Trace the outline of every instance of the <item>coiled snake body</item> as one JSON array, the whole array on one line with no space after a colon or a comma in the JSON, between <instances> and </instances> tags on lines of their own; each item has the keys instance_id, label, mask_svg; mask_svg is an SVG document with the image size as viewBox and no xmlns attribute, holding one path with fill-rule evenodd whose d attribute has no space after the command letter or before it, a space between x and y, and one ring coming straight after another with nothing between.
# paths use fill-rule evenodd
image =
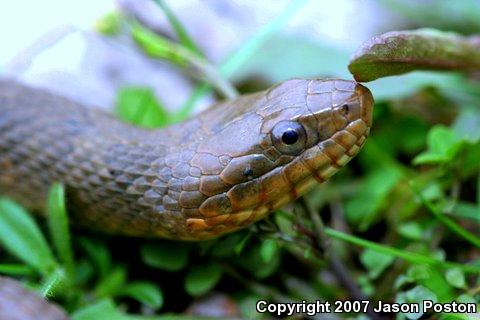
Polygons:
<instances>
[{"instance_id":1,"label":"coiled snake body","mask_svg":"<svg viewBox=\"0 0 480 320\"><path fill-rule=\"evenodd\" d=\"M266 91L242 96L238 99L217 104L192 119L163 129L147 130L128 125L105 113L89 108L40 90L27 87L11 81L0 81L0 194L7 195L32 209L41 209L45 201L45 196L51 183L58 181L65 185L74 223L111 233L150 237L162 237L181 240L199 240L211 238L240 228L260 219L273 210L303 194L315 184L326 180L358 153L368 135L372 119L373 99L368 89L354 82L345 80L293 79L275 86Z\"/></svg>"}]
</instances>

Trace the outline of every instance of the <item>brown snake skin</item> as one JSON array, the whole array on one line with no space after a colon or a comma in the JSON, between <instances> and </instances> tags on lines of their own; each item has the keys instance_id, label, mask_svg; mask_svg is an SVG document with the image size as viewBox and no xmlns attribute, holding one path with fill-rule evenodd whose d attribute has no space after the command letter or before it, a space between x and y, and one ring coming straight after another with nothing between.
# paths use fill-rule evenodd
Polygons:
<instances>
[{"instance_id":1,"label":"brown snake skin","mask_svg":"<svg viewBox=\"0 0 480 320\"><path fill-rule=\"evenodd\" d=\"M373 100L369 90L357 83L345 80L291 79L262 92L242 96L235 100L217 104L189 120L163 129L145 130L122 123L111 116L41 90L30 88L10 80L0 81L0 194L6 195L33 209L42 209L49 186L57 180L66 186L68 205L74 223L110 233L148 237L162 237L179 240L201 240L214 237L239 229L260 219L273 210L300 196L317 183L325 181L357 154L368 136L372 120Z\"/></svg>"}]
</instances>

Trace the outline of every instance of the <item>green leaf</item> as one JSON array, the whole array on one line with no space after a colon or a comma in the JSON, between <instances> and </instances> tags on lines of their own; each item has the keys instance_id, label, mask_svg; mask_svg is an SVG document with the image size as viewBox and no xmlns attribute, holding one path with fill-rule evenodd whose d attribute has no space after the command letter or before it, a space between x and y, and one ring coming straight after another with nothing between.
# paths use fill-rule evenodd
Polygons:
<instances>
[{"instance_id":1,"label":"green leaf","mask_svg":"<svg viewBox=\"0 0 480 320\"><path fill-rule=\"evenodd\" d=\"M20 264L0 264L0 274L4 274L12 276L31 276L35 275L35 270L34 270L30 267L28 265Z\"/></svg>"},{"instance_id":2,"label":"green leaf","mask_svg":"<svg viewBox=\"0 0 480 320\"><path fill-rule=\"evenodd\" d=\"M275 273L278 269L280 265L281 257L281 250L275 250L275 251L268 260L264 260L263 255L268 257L271 253L268 251L272 249L267 246L267 252L262 253L263 244L256 244L248 249L250 250L245 250L238 261L241 266L247 270L255 277L259 279L265 278Z\"/></svg>"},{"instance_id":3,"label":"green leaf","mask_svg":"<svg viewBox=\"0 0 480 320\"><path fill-rule=\"evenodd\" d=\"M270 262L273 258L278 252L278 245L276 240L271 239L267 239L262 242L260 250L260 255L262 259L262 261L266 263Z\"/></svg>"},{"instance_id":4,"label":"green leaf","mask_svg":"<svg viewBox=\"0 0 480 320\"><path fill-rule=\"evenodd\" d=\"M125 267L119 266L113 269L108 275L102 278L100 283L96 286L95 292L96 296L101 297L108 297L117 295L120 291L120 288L125 284L127 277L127 273Z\"/></svg>"},{"instance_id":5,"label":"green leaf","mask_svg":"<svg viewBox=\"0 0 480 320\"><path fill-rule=\"evenodd\" d=\"M142 246L141 251L142 260L149 266L172 272L181 270L185 267L188 261L189 253L189 247L184 244L164 241L160 243L150 243Z\"/></svg>"},{"instance_id":6,"label":"green leaf","mask_svg":"<svg viewBox=\"0 0 480 320\"><path fill-rule=\"evenodd\" d=\"M167 111L157 100L154 92L151 88L141 87L124 87L118 91L118 94L116 106L116 111L119 118L127 122L146 128L156 128L165 126L170 123L171 119Z\"/></svg>"},{"instance_id":7,"label":"green leaf","mask_svg":"<svg viewBox=\"0 0 480 320\"><path fill-rule=\"evenodd\" d=\"M231 83L221 76L217 70L209 61L188 49L144 27L138 23L133 23L131 30L132 36L136 43L143 49L145 53L154 58L159 59L165 59L182 67L191 66L193 70L197 73L210 84L214 86L223 96L230 99L238 96L238 93Z\"/></svg>"},{"instance_id":8,"label":"green leaf","mask_svg":"<svg viewBox=\"0 0 480 320\"><path fill-rule=\"evenodd\" d=\"M49 298L50 297L54 297L57 291L61 290L64 286L66 277L64 272L63 269L57 269L44 279L41 285L40 290L41 293L43 297Z\"/></svg>"},{"instance_id":9,"label":"green leaf","mask_svg":"<svg viewBox=\"0 0 480 320\"><path fill-rule=\"evenodd\" d=\"M131 315L124 313L117 308L114 303L111 299L105 299L93 303L82 308L74 312L71 317L72 320L143 320L194 320L199 318L195 316L182 315L170 314L166 314L159 316L147 316Z\"/></svg>"},{"instance_id":10,"label":"green leaf","mask_svg":"<svg viewBox=\"0 0 480 320\"><path fill-rule=\"evenodd\" d=\"M401 171L396 167L388 165L384 165L369 173L358 188L358 191L354 198L349 199L346 203L345 209L348 220L353 223L358 225L358 229L364 231L368 229L373 222L375 222L381 209L385 205L391 191L402 177Z\"/></svg>"},{"instance_id":11,"label":"green leaf","mask_svg":"<svg viewBox=\"0 0 480 320\"><path fill-rule=\"evenodd\" d=\"M394 256L415 264L423 264L431 266L438 266L444 268L448 268L455 267L459 268L465 272L474 273L480 272L480 266L472 264L470 265L444 261L440 259L425 255L384 245L357 237L329 228L324 229L326 235L330 237L335 238L350 243L382 253Z\"/></svg>"},{"instance_id":12,"label":"green leaf","mask_svg":"<svg viewBox=\"0 0 480 320\"><path fill-rule=\"evenodd\" d=\"M156 310L161 308L163 304L163 293L159 287L149 282L132 282L127 284L120 289L117 295L122 296L127 296L137 300L142 303Z\"/></svg>"},{"instance_id":13,"label":"green leaf","mask_svg":"<svg viewBox=\"0 0 480 320\"><path fill-rule=\"evenodd\" d=\"M349 65L349 70L357 81L371 81L383 77L401 74L416 70L456 70L471 71L480 70L480 37L464 37L458 34L430 29L420 29L412 31L395 31L386 33L367 41L353 57Z\"/></svg>"},{"instance_id":14,"label":"green leaf","mask_svg":"<svg viewBox=\"0 0 480 320\"><path fill-rule=\"evenodd\" d=\"M192 296L199 296L203 295L211 290L217 284L221 277L223 273L221 266L215 263L210 263L206 265L198 265L191 268L186 276L184 286L185 284L185 290Z\"/></svg>"},{"instance_id":15,"label":"green leaf","mask_svg":"<svg viewBox=\"0 0 480 320\"><path fill-rule=\"evenodd\" d=\"M86 306L76 311L72 316L72 320L102 320L106 319L111 320L133 320L138 318L129 317L124 314L118 310L113 302L109 299L105 299Z\"/></svg>"},{"instance_id":16,"label":"green leaf","mask_svg":"<svg viewBox=\"0 0 480 320\"><path fill-rule=\"evenodd\" d=\"M146 28L137 22L131 25L131 34L133 39L147 55L157 59L164 59L182 67L187 67L190 56L194 54L189 50L184 48L180 45Z\"/></svg>"},{"instance_id":17,"label":"green leaf","mask_svg":"<svg viewBox=\"0 0 480 320\"><path fill-rule=\"evenodd\" d=\"M47 206L48 218L48 225L53 244L60 260L65 266L67 277L72 277L74 273L73 253L71 245L71 241L68 218L65 205L65 195L64 188L61 184L55 183L50 189Z\"/></svg>"},{"instance_id":18,"label":"green leaf","mask_svg":"<svg viewBox=\"0 0 480 320\"><path fill-rule=\"evenodd\" d=\"M120 11L114 11L107 14L98 20L95 24L95 30L101 34L107 36L115 36L119 34L121 30L121 26L123 21L123 17Z\"/></svg>"},{"instance_id":19,"label":"green leaf","mask_svg":"<svg viewBox=\"0 0 480 320\"><path fill-rule=\"evenodd\" d=\"M455 298L455 292L449 284L445 279L443 272L438 268L434 266L428 265L416 265L410 267L407 272L408 279L412 282L423 286L436 294L437 298L440 302L449 302ZM451 267L446 270L455 269L459 269L455 267Z\"/></svg>"},{"instance_id":20,"label":"green leaf","mask_svg":"<svg viewBox=\"0 0 480 320\"><path fill-rule=\"evenodd\" d=\"M452 130L442 125L436 125L429 131L427 140L428 150L415 157L413 161L414 164L425 164L446 163L451 162L461 148L463 143L462 140L458 139Z\"/></svg>"},{"instance_id":21,"label":"green leaf","mask_svg":"<svg viewBox=\"0 0 480 320\"><path fill-rule=\"evenodd\" d=\"M281 12L281 13L259 30L238 49L233 51L233 52L219 67L219 74L226 79L230 78L246 64L254 55L258 53L264 43L273 35L289 22L308 1L306 0L292 0ZM193 108L194 104L203 96L211 91L211 87L205 83L201 83L191 95L184 105L180 109L176 116L176 120L182 120L188 116Z\"/></svg>"},{"instance_id":22,"label":"green leaf","mask_svg":"<svg viewBox=\"0 0 480 320\"><path fill-rule=\"evenodd\" d=\"M366 267L369 272L369 276L372 280L378 278L385 269L392 264L395 259L393 256L384 254L373 250L368 249L363 251L360 257L360 260L365 267Z\"/></svg>"},{"instance_id":23,"label":"green leaf","mask_svg":"<svg viewBox=\"0 0 480 320\"><path fill-rule=\"evenodd\" d=\"M419 303L421 306L424 300L430 300L435 303L439 301L438 300L436 294L428 289L424 287L419 285L411 289L406 292L407 301L413 303Z\"/></svg>"},{"instance_id":24,"label":"green leaf","mask_svg":"<svg viewBox=\"0 0 480 320\"><path fill-rule=\"evenodd\" d=\"M463 218L467 218L472 220L477 223L480 223L480 210L478 206L478 205L471 203L460 201L458 202L457 202L453 210L452 215L457 216Z\"/></svg>"},{"instance_id":25,"label":"green leaf","mask_svg":"<svg viewBox=\"0 0 480 320\"><path fill-rule=\"evenodd\" d=\"M203 56L200 50L176 16L167 4L162 0L155 0L159 7L162 9L174 30L178 38L184 47L188 49L199 56Z\"/></svg>"},{"instance_id":26,"label":"green leaf","mask_svg":"<svg viewBox=\"0 0 480 320\"><path fill-rule=\"evenodd\" d=\"M99 240L94 238L86 238L84 237L79 239L79 243L82 248L87 254L95 267L97 268L100 278L106 277L110 272L112 268L111 256L109 250L105 244Z\"/></svg>"},{"instance_id":27,"label":"green leaf","mask_svg":"<svg viewBox=\"0 0 480 320\"><path fill-rule=\"evenodd\" d=\"M42 274L46 275L50 273L56 268L57 264L51 251L45 239L32 217L21 207L15 203L2 197L0 200L0 243L10 252L28 265L35 269Z\"/></svg>"},{"instance_id":28,"label":"green leaf","mask_svg":"<svg viewBox=\"0 0 480 320\"><path fill-rule=\"evenodd\" d=\"M398 228L398 233L404 237L414 240L422 240L423 238L424 230L420 225L418 222L408 222L406 223L402 223Z\"/></svg>"},{"instance_id":29,"label":"green leaf","mask_svg":"<svg viewBox=\"0 0 480 320\"><path fill-rule=\"evenodd\" d=\"M462 270L461 270L457 268L451 268L446 271L445 276L446 279L449 284L456 288L466 288L467 284L466 286L465 276Z\"/></svg>"}]
</instances>

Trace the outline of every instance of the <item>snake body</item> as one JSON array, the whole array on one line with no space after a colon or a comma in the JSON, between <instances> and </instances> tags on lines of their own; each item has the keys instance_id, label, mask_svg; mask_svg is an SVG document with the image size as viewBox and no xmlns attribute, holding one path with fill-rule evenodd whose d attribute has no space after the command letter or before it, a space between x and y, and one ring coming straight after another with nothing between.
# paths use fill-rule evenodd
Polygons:
<instances>
[{"instance_id":1,"label":"snake body","mask_svg":"<svg viewBox=\"0 0 480 320\"><path fill-rule=\"evenodd\" d=\"M372 120L373 99L368 89L352 81L312 79L291 79L262 92L242 96L237 99L217 104L187 121L164 128L153 130L142 129L123 123L111 115L79 104L44 91L6 80L0 81L0 194L6 195L33 209L42 210L50 184L60 182L65 185L68 204L74 223L110 233L148 237L161 237L179 240L199 240L211 238L239 229L260 219L273 210L302 195L315 184L326 180L358 153L368 136Z\"/></svg>"}]
</instances>

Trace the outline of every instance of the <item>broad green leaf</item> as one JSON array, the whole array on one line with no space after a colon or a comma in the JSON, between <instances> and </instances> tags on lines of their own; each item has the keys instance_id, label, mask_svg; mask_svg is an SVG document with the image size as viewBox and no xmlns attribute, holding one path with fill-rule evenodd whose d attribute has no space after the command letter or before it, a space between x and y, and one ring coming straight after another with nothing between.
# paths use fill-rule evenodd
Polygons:
<instances>
[{"instance_id":1,"label":"broad green leaf","mask_svg":"<svg viewBox=\"0 0 480 320\"><path fill-rule=\"evenodd\" d=\"M47 243L40 230L31 216L21 207L12 201L2 198L0 200L0 239L1 245L18 258L42 274L47 275L55 269L57 264L51 251Z\"/></svg>"},{"instance_id":2,"label":"broad green leaf","mask_svg":"<svg viewBox=\"0 0 480 320\"><path fill-rule=\"evenodd\" d=\"M139 282L132 282L125 285L118 291L117 295L130 297L137 300L142 303L156 310L161 308L163 304L163 293L161 289L157 286L152 283L148 282Z\"/></svg>"},{"instance_id":3,"label":"broad green leaf","mask_svg":"<svg viewBox=\"0 0 480 320\"><path fill-rule=\"evenodd\" d=\"M430 300L434 302L434 303L438 301L436 294L425 287L421 286L416 286L406 292L407 301L413 303L418 303L421 305L424 300Z\"/></svg>"},{"instance_id":4,"label":"broad green leaf","mask_svg":"<svg viewBox=\"0 0 480 320\"><path fill-rule=\"evenodd\" d=\"M367 249L362 252L360 256L360 260L367 269L369 273L369 277L372 279L375 279L382 274L383 271L394 262L395 258L393 256L384 254L373 250Z\"/></svg>"},{"instance_id":5,"label":"broad green leaf","mask_svg":"<svg viewBox=\"0 0 480 320\"><path fill-rule=\"evenodd\" d=\"M461 269L455 268L451 268L446 271L445 275L447 282L451 285L456 288L466 288L466 285L465 276Z\"/></svg>"},{"instance_id":6,"label":"broad green leaf","mask_svg":"<svg viewBox=\"0 0 480 320\"><path fill-rule=\"evenodd\" d=\"M480 37L464 37L458 34L429 29L420 29L411 31L395 31L386 33L367 41L353 57L349 65L349 70L357 81L371 81L383 77L401 74L416 70L447 70L476 71L480 70Z\"/></svg>"},{"instance_id":7,"label":"broad green leaf","mask_svg":"<svg viewBox=\"0 0 480 320\"><path fill-rule=\"evenodd\" d=\"M267 261L261 256L267 254L262 252L262 244L257 244L248 248L250 250L245 250L240 257L238 262L241 266L247 270L256 278L260 279L265 278L275 273L278 269L280 265L281 255L281 251L277 250ZM268 253L267 255L272 254Z\"/></svg>"},{"instance_id":8,"label":"broad green leaf","mask_svg":"<svg viewBox=\"0 0 480 320\"><path fill-rule=\"evenodd\" d=\"M378 214L383 205L386 203L389 194L402 177L402 173L394 166L383 166L377 168L377 170L370 172L368 176L362 181L354 198L349 199L346 203L345 209L348 220L357 225L360 231L368 229L371 224L378 219Z\"/></svg>"},{"instance_id":9,"label":"broad green leaf","mask_svg":"<svg viewBox=\"0 0 480 320\"><path fill-rule=\"evenodd\" d=\"M141 87L125 87L119 90L116 105L116 111L120 119L138 126L149 128L156 128L164 126L170 123L170 116L166 110L158 101L153 90L151 88Z\"/></svg>"},{"instance_id":10,"label":"broad green leaf","mask_svg":"<svg viewBox=\"0 0 480 320\"><path fill-rule=\"evenodd\" d=\"M104 299L106 300L101 300L94 303L86 306L74 312L75 313L71 316L72 320L106 320L104 319L113 320L129 320L140 319L136 317L130 317L126 315L118 310L113 302L109 299Z\"/></svg>"},{"instance_id":11,"label":"broad green leaf","mask_svg":"<svg viewBox=\"0 0 480 320\"><path fill-rule=\"evenodd\" d=\"M408 222L406 223L402 223L398 228L398 233L403 236L410 239L415 240L422 240L424 232L424 230L420 225L419 223L415 222Z\"/></svg>"},{"instance_id":12,"label":"broad green leaf","mask_svg":"<svg viewBox=\"0 0 480 320\"><path fill-rule=\"evenodd\" d=\"M107 297L114 296L118 294L125 283L127 278L127 275L125 267L119 266L113 269L109 274L102 278L100 282L97 286L95 290L96 296L101 297Z\"/></svg>"},{"instance_id":13,"label":"broad green leaf","mask_svg":"<svg viewBox=\"0 0 480 320\"><path fill-rule=\"evenodd\" d=\"M413 282L423 286L436 294L437 299L441 302L448 302L454 299L456 295L454 291L451 286L445 279L443 272L439 271L439 269L433 266L423 265L416 265L409 268L407 272L407 277ZM446 269L448 270L452 269L451 267Z\"/></svg>"},{"instance_id":14,"label":"broad green leaf","mask_svg":"<svg viewBox=\"0 0 480 320\"><path fill-rule=\"evenodd\" d=\"M206 245L203 250L208 250L209 254L213 257L222 258L229 257L241 254L246 246L246 245L251 237L251 233L247 230L243 230L238 232L232 233L218 239L211 241L201 243Z\"/></svg>"},{"instance_id":15,"label":"broad green leaf","mask_svg":"<svg viewBox=\"0 0 480 320\"><path fill-rule=\"evenodd\" d=\"M223 273L221 266L215 263L208 263L210 264L192 266L186 276L184 285L186 292L193 296L199 296L203 295L211 290L217 284L221 277Z\"/></svg>"},{"instance_id":16,"label":"broad green leaf","mask_svg":"<svg viewBox=\"0 0 480 320\"><path fill-rule=\"evenodd\" d=\"M278 252L279 247L277 241L273 239L267 239L262 242L260 250L260 255L262 259L262 261L266 263L270 262L273 258Z\"/></svg>"},{"instance_id":17,"label":"broad green leaf","mask_svg":"<svg viewBox=\"0 0 480 320\"><path fill-rule=\"evenodd\" d=\"M427 138L428 150L420 154L414 158L413 163L419 165L417 164L447 163L451 161L462 147L463 143L455 134L452 130L442 125L435 125L430 131Z\"/></svg>"},{"instance_id":18,"label":"broad green leaf","mask_svg":"<svg viewBox=\"0 0 480 320\"><path fill-rule=\"evenodd\" d=\"M64 187L60 184L54 184L50 189L47 206L49 231L60 262L64 264L67 273L67 277L72 277L74 272L73 252L72 249L68 218L65 203L65 194Z\"/></svg>"},{"instance_id":19,"label":"broad green leaf","mask_svg":"<svg viewBox=\"0 0 480 320\"><path fill-rule=\"evenodd\" d=\"M142 246L141 251L142 260L149 266L172 272L183 269L187 265L189 254L189 248L187 245L179 243L165 241L160 243L150 243Z\"/></svg>"}]
</instances>

